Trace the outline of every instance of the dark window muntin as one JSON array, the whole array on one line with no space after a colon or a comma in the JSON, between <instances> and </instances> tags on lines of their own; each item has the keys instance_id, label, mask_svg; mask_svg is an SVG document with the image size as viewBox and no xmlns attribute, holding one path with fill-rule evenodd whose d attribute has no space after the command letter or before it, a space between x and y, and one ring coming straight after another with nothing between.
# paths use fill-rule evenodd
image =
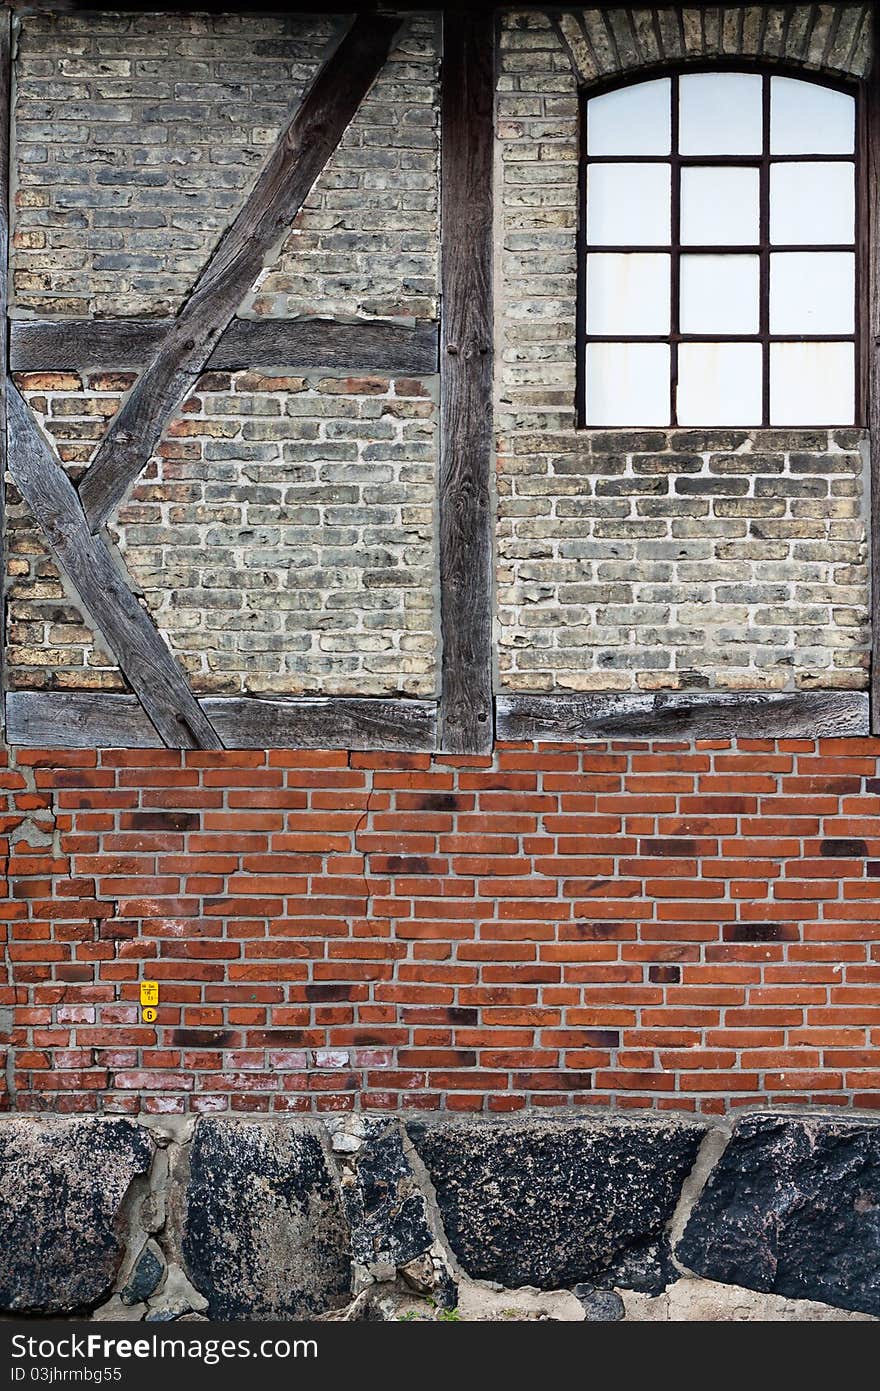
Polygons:
<instances>
[{"instance_id":1,"label":"dark window muntin","mask_svg":"<svg viewBox=\"0 0 880 1391\"><path fill-rule=\"evenodd\" d=\"M795 63L767 63L729 56L706 62L651 65L579 88L576 332L576 426L580 429L608 429L629 427L593 426L586 421L586 346L588 342L621 342L670 344L670 425L650 428L714 428L678 426L676 407L678 342L753 342L762 344L762 424L722 428L744 429L791 428L807 429L811 426L774 427L769 424L769 253L769 170L771 163L837 162L852 163L855 169L855 243L838 246L823 244L772 245L772 251L855 251L855 278L854 334L772 335L772 342L854 342L854 427L866 427L868 406L869 356L865 340L869 309L862 299L869 293L868 176L867 106L864 82L807 71ZM760 243L756 246L687 246L686 254L758 253L761 262L759 286L760 328L758 335L682 335L678 332L679 312L681 167L719 166L759 168L760 172ZM761 156L678 155L678 78L689 73L749 72L763 75L763 148ZM670 252L671 261L670 335L588 335L586 329L586 260L588 252ZM623 163L668 164L672 170L670 246L587 246L586 171L590 163ZM769 155L770 77L788 77L846 93L855 100L854 154ZM671 78L671 151L669 155L587 156L587 104L593 97L661 78Z\"/></svg>"}]
</instances>

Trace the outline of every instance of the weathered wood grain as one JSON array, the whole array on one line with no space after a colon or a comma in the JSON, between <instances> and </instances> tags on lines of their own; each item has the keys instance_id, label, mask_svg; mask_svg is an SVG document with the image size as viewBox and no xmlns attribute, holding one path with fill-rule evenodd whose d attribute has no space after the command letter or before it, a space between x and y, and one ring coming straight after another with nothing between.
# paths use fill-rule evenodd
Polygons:
<instances>
[{"instance_id":1,"label":"weathered wood grain","mask_svg":"<svg viewBox=\"0 0 880 1391\"><path fill-rule=\"evenodd\" d=\"M359 15L315 78L287 127L281 134L246 201L196 281L193 291L112 421L81 484L80 497L92 532L99 530L148 461L167 421L211 356L222 333L262 269L265 259L286 233L387 58L400 23L398 15Z\"/></svg>"},{"instance_id":2,"label":"weathered wood grain","mask_svg":"<svg viewBox=\"0 0 880 1391\"><path fill-rule=\"evenodd\" d=\"M493 342L492 307L493 67L494 39L492 14L461 10L444 11L441 125L441 217L440 484L439 564L442 646L441 749L453 753L485 753L493 743L492 663L492 525L491 476L493 457L492 386Z\"/></svg>"},{"instance_id":3,"label":"weathered wood grain","mask_svg":"<svg viewBox=\"0 0 880 1391\"><path fill-rule=\"evenodd\" d=\"M45 691L12 691L7 693L5 702L8 743L13 746L48 748L142 748L163 747L163 742L137 698L133 695L101 692Z\"/></svg>"},{"instance_id":4,"label":"weathered wood grain","mask_svg":"<svg viewBox=\"0 0 880 1391\"><path fill-rule=\"evenodd\" d=\"M395 750L429 752L436 748L436 706L434 702L403 699L293 697L269 699L250 697L209 697L202 700L203 708L228 747L285 747Z\"/></svg>"},{"instance_id":5,"label":"weathered wood grain","mask_svg":"<svg viewBox=\"0 0 880 1391\"><path fill-rule=\"evenodd\" d=\"M436 748L436 703L427 701L341 698L303 698L209 697L200 702L203 711L221 735L226 748L259 748L284 747L431 752ZM6 703L9 742L14 745L52 748L157 747L163 744L135 696L105 693L14 691L7 694Z\"/></svg>"},{"instance_id":6,"label":"weathered wood grain","mask_svg":"<svg viewBox=\"0 0 880 1391\"><path fill-rule=\"evenodd\" d=\"M206 363L207 369L238 370L272 367L312 370L369 371L416 376L434 374L438 369L438 325L427 321L413 326L377 321L344 322L325 319L283 320L231 320ZM174 320L122 319L101 320L12 320L10 326L10 371L54 371L123 370L143 367L157 351Z\"/></svg>"},{"instance_id":7,"label":"weathered wood grain","mask_svg":"<svg viewBox=\"0 0 880 1391\"><path fill-rule=\"evenodd\" d=\"M496 704L496 723L498 740L578 741L614 738L767 738L865 735L869 729L868 693L843 691L815 691L799 693L738 693L631 695L499 695Z\"/></svg>"},{"instance_id":8,"label":"weathered wood grain","mask_svg":"<svg viewBox=\"0 0 880 1391\"><path fill-rule=\"evenodd\" d=\"M112 371L143 367L154 354L174 323L172 319L120 318L110 319L62 319L56 320L12 319L9 325L9 367L12 372L75 371L103 370Z\"/></svg>"},{"instance_id":9,"label":"weathered wood grain","mask_svg":"<svg viewBox=\"0 0 880 1391\"><path fill-rule=\"evenodd\" d=\"M42 531L55 558L75 590L88 620L103 637L165 745L172 747L221 748L221 741L193 696L183 674L149 616L133 594L120 559L115 558L104 539L91 534L75 489L40 431L29 408L11 382L7 386L9 438L9 473Z\"/></svg>"}]
</instances>

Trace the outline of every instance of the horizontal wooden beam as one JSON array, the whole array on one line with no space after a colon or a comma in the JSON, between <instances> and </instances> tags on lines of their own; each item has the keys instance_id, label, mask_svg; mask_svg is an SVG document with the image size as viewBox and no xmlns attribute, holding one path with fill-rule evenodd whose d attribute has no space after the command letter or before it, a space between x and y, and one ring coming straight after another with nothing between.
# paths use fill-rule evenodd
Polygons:
<instances>
[{"instance_id":1,"label":"horizontal wooden beam","mask_svg":"<svg viewBox=\"0 0 880 1391\"><path fill-rule=\"evenodd\" d=\"M287 126L280 134L241 209L195 281L191 294L112 420L80 484L79 494L92 533L97 532L117 507L147 463L167 423L192 386L264 265L269 263L387 59L400 25L399 15L358 15L311 83Z\"/></svg>"},{"instance_id":2,"label":"horizontal wooden beam","mask_svg":"<svg viewBox=\"0 0 880 1391\"><path fill-rule=\"evenodd\" d=\"M232 319L205 365L210 370L247 370L253 368L280 367L307 370L370 371L398 375L424 376L438 372L438 324L426 321L412 326L381 321L344 322L326 319ZM10 320L10 369L15 372L41 372L138 369L149 362L174 321L122 318L74 320Z\"/></svg>"},{"instance_id":3,"label":"horizontal wooden beam","mask_svg":"<svg viewBox=\"0 0 880 1391\"><path fill-rule=\"evenodd\" d=\"M431 752L436 748L436 703L429 701L371 698L315 698L204 697L198 704L227 749L284 747ZM13 691L6 695L7 738L11 745L52 748L161 747L163 743L135 697L112 693Z\"/></svg>"},{"instance_id":4,"label":"horizontal wooden beam","mask_svg":"<svg viewBox=\"0 0 880 1391\"><path fill-rule=\"evenodd\" d=\"M10 691L5 698L8 743L13 746L57 748L146 748L163 747L163 742L134 695L97 692Z\"/></svg>"},{"instance_id":5,"label":"horizontal wooden beam","mask_svg":"<svg viewBox=\"0 0 880 1391\"><path fill-rule=\"evenodd\" d=\"M496 728L498 740L564 742L607 739L700 738L768 738L866 735L869 731L869 704L867 692L815 691L798 693L768 693L758 692L694 694L618 695L499 695L496 702Z\"/></svg>"}]
</instances>

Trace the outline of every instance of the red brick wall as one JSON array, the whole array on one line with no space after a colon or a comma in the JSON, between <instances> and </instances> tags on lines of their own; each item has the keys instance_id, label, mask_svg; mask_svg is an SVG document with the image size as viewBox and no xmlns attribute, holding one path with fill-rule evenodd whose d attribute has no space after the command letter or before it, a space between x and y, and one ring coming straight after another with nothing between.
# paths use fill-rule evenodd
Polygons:
<instances>
[{"instance_id":1,"label":"red brick wall","mask_svg":"<svg viewBox=\"0 0 880 1391\"><path fill-rule=\"evenodd\" d=\"M0 1107L25 1110L282 1111L412 1107L504 1111L530 1106L609 1105L713 1112L756 1102L876 1106L880 1097L880 741L721 742L500 747L494 760L282 751L209 754L21 751L1 775L0 828L5 876L0 969ZM139 979L162 983L158 1025L139 1022Z\"/></svg>"}]
</instances>

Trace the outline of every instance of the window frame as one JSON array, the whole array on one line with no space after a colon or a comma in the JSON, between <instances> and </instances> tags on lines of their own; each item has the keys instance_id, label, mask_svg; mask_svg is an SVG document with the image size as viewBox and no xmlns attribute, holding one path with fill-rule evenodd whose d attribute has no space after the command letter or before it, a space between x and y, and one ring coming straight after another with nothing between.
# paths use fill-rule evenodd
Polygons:
<instances>
[{"instance_id":1,"label":"window frame","mask_svg":"<svg viewBox=\"0 0 880 1391\"><path fill-rule=\"evenodd\" d=\"M788 430L867 428L870 417L870 210L868 116L867 82L807 70L795 63L733 57L647 66L578 88L577 180L577 241L575 423L577 430L689 429ZM670 331L669 335L587 334L587 253L597 251L587 241L587 169L592 162L609 164L640 163L668 166L672 171L670 244L671 272ZM771 251L850 251L850 245L838 248L829 243L773 245L769 239L770 164L812 162L853 162L855 174L854 221L854 322L852 334L771 334L769 330L769 272ZM679 333L680 297L680 265L682 254L755 254L755 246L682 247L680 237L681 167L756 167L760 170L759 281L759 331L756 335ZM681 156L677 149L677 87L680 76L702 73L755 73L763 77L762 106L764 140L762 154L754 156L720 155ZM677 351L680 342L760 343L762 351L762 421L745 426L677 424ZM811 424L783 426L770 424L770 344L777 342L824 342L854 343L854 420L846 424ZM668 425L597 424L587 421L587 346L589 342L653 343L670 345L670 412ZM770 80L773 76L788 77L847 94L855 101L854 146L852 155L795 155L771 157L769 146ZM590 159L587 154L587 106L595 97L663 78L672 79L672 146L669 156L612 156ZM600 249L622 253L655 252L657 247L625 245Z\"/></svg>"}]
</instances>

